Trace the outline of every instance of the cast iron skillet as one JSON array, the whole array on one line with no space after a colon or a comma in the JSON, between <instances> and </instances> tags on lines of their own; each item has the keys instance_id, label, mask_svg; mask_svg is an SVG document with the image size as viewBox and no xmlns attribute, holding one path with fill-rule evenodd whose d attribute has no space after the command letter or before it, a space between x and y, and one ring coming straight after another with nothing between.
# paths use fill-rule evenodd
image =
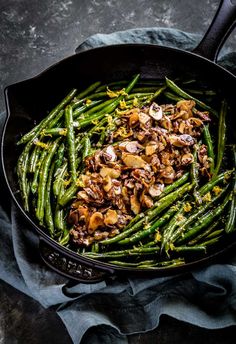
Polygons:
<instances>
[{"instance_id":1,"label":"cast iron skillet","mask_svg":"<svg viewBox=\"0 0 236 344\"><path fill-rule=\"evenodd\" d=\"M109 46L94 49L74 55L61 61L34 78L14 84L6 88L5 93L7 112L7 117L1 141L1 157L6 181L12 197L23 217L27 219L32 229L36 231L39 237L39 248L42 258L51 268L68 277L83 282L95 282L116 274L135 274L139 276L160 276L188 271L203 264L208 264L230 249L236 248L236 237L233 236L215 251L205 257L178 267L170 268L158 268L151 270L119 267L85 258L61 246L47 235L44 229L37 225L31 215L23 210L15 170L16 162L22 148L15 145L20 136L32 128L48 110L52 109L69 90L75 87L81 89L93 82L98 80L107 81L129 78L136 73L141 73L142 78L162 79L166 76L173 79L180 76L201 80L205 84L221 90L221 97L226 97L231 108L230 117L227 124L228 130L228 143L236 142L234 130L236 106L236 77L215 63L219 49L233 28L236 21L236 0L223 0L214 19L203 40L193 52L187 52L182 50L146 44L130 44Z\"/></svg>"}]
</instances>

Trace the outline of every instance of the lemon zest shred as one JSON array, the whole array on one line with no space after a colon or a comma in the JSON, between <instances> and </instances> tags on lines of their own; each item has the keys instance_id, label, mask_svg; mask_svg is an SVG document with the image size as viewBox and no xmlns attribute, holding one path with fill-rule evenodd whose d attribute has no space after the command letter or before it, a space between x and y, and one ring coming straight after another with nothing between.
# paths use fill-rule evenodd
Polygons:
<instances>
[{"instance_id":1,"label":"lemon zest shred","mask_svg":"<svg viewBox=\"0 0 236 344\"><path fill-rule=\"evenodd\" d=\"M120 109L126 109L127 108L127 104L126 104L125 100L120 100L120 104L119 105Z\"/></svg>"},{"instance_id":2,"label":"lemon zest shred","mask_svg":"<svg viewBox=\"0 0 236 344\"><path fill-rule=\"evenodd\" d=\"M201 199L206 202L211 202L212 199L211 194L209 191L206 195L205 193L205 196Z\"/></svg>"},{"instance_id":3,"label":"lemon zest shred","mask_svg":"<svg viewBox=\"0 0 236 344\"><path fill-rule=\"evenodd\" d=\"M222 188L221 188L218 186L214 186L212 190L216 196L222 192Z\"/></svg>"},{"instance_id":4,"label":"lemon zest shred","mask_svg":"<svg viewBox=\"0 0 236 344\"><path fill-rule=\"evenodd\" d=\"M158 230L157 233L155 235L155 241L160 242L162 238L162 236Z\"/></svg>"},{"instance_id":5,"label":"lemon zest shred","mask_svg":"<svg viewBox=\"0 0 236 344\"><path fill-rule=\"evenodd\" d=\"M67 128L63 129L59 131L59 135L66 136L67 134L67 129L65 129Z\"/></svg>"},{"instance_id":6,"label":"lemon zest shred","mask_svg":"<svg viewBox=\"0 0 236 344\"><path fill-rule=\"evenodd\" d=\"M133 102L132 102L134 107L137 107L139 104L137 97L136 96L133 100Z\"/></svg>"},{"instance_id":7,"label":"lemon zest shred","mask_svg":"<svg viewBox=\"0 0 236 344\"><path fill-rule=\"evenodd\" d=\"M184 211L186 212L190 212L192 208L191 204L188 202L187 201L184 205Z\"/></svg>"},{"instance_id":8,"label":"lemon zest shred","mask_svg":"<svg viewBox=\"0 0 236 344\"><path fill-rule=\"evenodd\" d=\"M48 149L49 145L46 143L42 142L38 140L34 142L35 145L40 147L44 149Z\"/></svg>"}]
</instances>

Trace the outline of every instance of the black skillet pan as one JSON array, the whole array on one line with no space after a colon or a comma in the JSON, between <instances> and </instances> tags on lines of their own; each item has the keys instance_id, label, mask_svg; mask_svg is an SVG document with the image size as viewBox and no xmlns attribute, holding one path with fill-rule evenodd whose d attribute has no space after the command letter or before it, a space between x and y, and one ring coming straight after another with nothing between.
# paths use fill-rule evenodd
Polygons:
<instances>
[{"instance_id":1,"label":"black skillet pan","mask_svg":"<svg viewBox=\"0 0 236 344\"><path fill-rule=\"evenodd\" d=\"M7 111L8 116L5 125L1 145L1 153L3 168L7 185L18 209L31 227L39 235L39 248L42 258L51 268L68 277L83 282L95 282L113 275L123 274L135 274L139 276L157 276L184 272L211 262L230 250L236 247L236 237L233 236L219 248L202 259L172 268L158 268L150 270L113 266L86 258L60 245L48 236L44 229L39 227L29 213L23 210L15 169L16 162L20 153L20 149L16 144L20 136L32 128L37 121L41 120L41 116L54 107L71 88L84 88L91 83L98 80L105 81L103 82L129 78L136 73L141 73L142 78L162 79L166 76L172 79L180 76L200 80L205 84L221 90L221 97L226 97L231 109L228 121L228 143L236 142L234 130L236 106L236 77L215 63L218 51L233 28L236 21L236 0L223 0L211 25L199 46L192 52L187 52L182 50L145 44L133 44L109 46L94 49L71 56L54 65L36 77L7 87L5 92Z\"/></svg>"}]
</instances>

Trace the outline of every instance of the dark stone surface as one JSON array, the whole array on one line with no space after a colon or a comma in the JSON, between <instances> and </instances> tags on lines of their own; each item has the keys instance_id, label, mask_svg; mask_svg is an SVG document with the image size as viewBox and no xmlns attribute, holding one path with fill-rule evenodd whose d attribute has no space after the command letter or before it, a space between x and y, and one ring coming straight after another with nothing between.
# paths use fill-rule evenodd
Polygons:
<instances>
[{"instance_id":1,"label":"dark stone surface","mask_svg":"<svg viewBox=\"0 0 236 344\"><path fill-rule=\"evenodd\" d=\"M65 57L73 54L77 45L92 34L100 32L107 33L128 28L157 26L168 27L173 27L183 30L203 34L208 26L220 1L218 0L200 0L196 1L182 0L128 0L62 0L43 0L39 1L23 0L1 0L0 5L0 77L1 83L0 110L4 110L4 104L2 90L7 85L35 75L47 67ZM0 282L0 344L29 343L33 344L50 343L72 343L64 326L52 310L44 310L38 303L17 291L3 282ZM215 343L220 344L235 343L235 328L231 328L212 331L192 326L167 317L162 317L159 328L144 335L135 335L130 337L130 343L156 343L170 344L180 343ZM235 32L233 33L227 43L227 50L236 50ZM82 342L86 343L86 336Z\"/></svg>"}]
</instances>

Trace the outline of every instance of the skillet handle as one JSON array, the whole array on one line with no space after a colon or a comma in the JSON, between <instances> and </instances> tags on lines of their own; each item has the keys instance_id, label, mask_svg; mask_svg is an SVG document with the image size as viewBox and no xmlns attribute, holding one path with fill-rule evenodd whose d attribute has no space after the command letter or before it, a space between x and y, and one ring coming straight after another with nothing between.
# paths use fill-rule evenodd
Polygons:
<instances>
[{"instance_id":1,"label":"skillet handle","mask_svg":"<svg viewBox=\"0 0 236 344\"><path fill-rule=\"evenodd\" d=\"M39 239L39 249L40 255L43 261L52 269L58 273L70 279L83 283L97 283L103 281L108 278L114 276L114 270L102 267L97 268L89 265L77 259L73 259L69 253L65 253L58 249L55 249L50 245L41 237Z\"/></svg>"},{"instance_id":2,"label":"skillet handle","mask_svg":"<svg viewBox=\"0 0 236 344\"><path fill-rule=\"evenodd\" d=\"M203 38L197 47L192 51L195 53L204 57L208 58L209 60L216 61L219 52L223 44L233 29L236 23L236 0L222 0L211 24Z\"/></svg>"}]
</instances>

